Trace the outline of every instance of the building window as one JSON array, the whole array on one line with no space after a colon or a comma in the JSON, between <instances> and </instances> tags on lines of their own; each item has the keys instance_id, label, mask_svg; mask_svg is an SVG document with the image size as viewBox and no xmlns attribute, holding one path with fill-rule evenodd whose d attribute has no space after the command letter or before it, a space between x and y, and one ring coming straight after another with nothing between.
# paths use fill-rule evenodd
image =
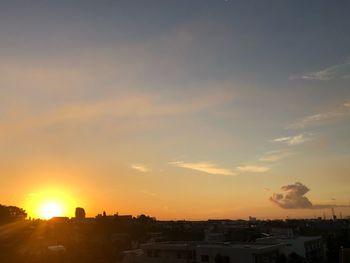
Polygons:
<instances>
[{"instance_id":1,"label":"building window","mask_svg":"<svg viewBox=\"0 0 350 263\"><path fill-rule=\"evenodd\" d=\"M201 262L209 262L209 256L207 255L201 255Z\"/></svg>"}]
</instances>

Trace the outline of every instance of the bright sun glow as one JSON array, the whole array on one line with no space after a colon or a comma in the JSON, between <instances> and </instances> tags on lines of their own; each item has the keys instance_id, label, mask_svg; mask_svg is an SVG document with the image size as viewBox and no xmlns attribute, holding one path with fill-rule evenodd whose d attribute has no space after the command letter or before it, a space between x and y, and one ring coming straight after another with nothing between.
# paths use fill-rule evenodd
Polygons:
<instances>
[{"instance_id":1,"label":"bright sun glow","mask_svg":"<svg viewBox=\"0 0 350 263\"><path fill-rule=\"evenodd\" d=\"M49 219L53 217L59 217L63 216L66 217L70 217L74 216L75 207L77 206L74 198L67 191L62 191L58 188L53 188L47 187L47 190L37 191L28 194L26 201L26 209L28 212L30 217L34 218Z\"/></svg>"},{"instance_id":2,"label":"bright sun glow","mask_svg":"<svg viewBox=\"0 0 350 263\"><path fill-rule=\"evenodd\" d=\"M40 217L41 217L45 219L51 219L52 217L63 216L63 209L62 204L56 201L48 201L50 202L46 202L41 205L39 211Z\"/></svg>"}]
</instances>

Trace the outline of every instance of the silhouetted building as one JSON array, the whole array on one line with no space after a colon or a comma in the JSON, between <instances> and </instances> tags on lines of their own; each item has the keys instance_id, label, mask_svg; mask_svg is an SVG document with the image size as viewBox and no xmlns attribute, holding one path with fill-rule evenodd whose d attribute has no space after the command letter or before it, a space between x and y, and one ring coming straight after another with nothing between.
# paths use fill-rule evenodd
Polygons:
<instances>
[{"instance_id":1,"label":"silhouetted building","mask_svg":"<svg viewBox=\"0 0 350 263\"><path fill-rule=\"evenodd\" d=\"M220 242L224 241L225 238L223 233L221 232L214 232L209 230L205 230L204 233L205 235L204 240L207 242Z\"/></svg>"},{"instance_id":2,"label":"silhouetted building","mask_svg":"<svg viewBox=\"0 0 350 263\"><path fill-rule=\"evenodd\" d=\"M350 262L350 248L341 248L340 251L339 263L345 263Z\"/></svg>"},{"instance_id":3,"label":"silhouetted building","mask_svg":"<svg viewBox=\"0 0 350 263\"><path fill-rule=\"evenodd\" d=\"M78 207L75 209L75 218L78 219L85 219L86 214L84 208Z\"/></svg>"},{"instance_id":4,"label":"silhouetted building","mask_svg":"<svg viewBox=\"0 0 350 263\"><path fill-rule=\"evenodd\" d=\"M141 245L141 250L125 251L124 256L123 263L161 263L177 263L200 262L207 262L211 263L220 262L255 263L275 263L279 254L280 248L283 246L278 244L273 245L269 244L243 243L236 244L230 243L207 243L185 242L162 242L158 243L149 243Z\"/></svg>"},{"instance_id":5,"label":"silhouetted building","mask_svg":"<svg viewBox=\"0 0 350 263\"><path fill-rule=\"evenodd\" d=\"M249 216L249 221L252 222L256 222L257 220L257 218L255 217Z\"/></svg>"},{"instance_id":6,"label":"silhouetted building","mask_svg":"<svg viewBox=\"0 0 350 263\"><path fill-rule=\"evenodd\" d=\"M275 237L292 238L294 237L294 234L293 229L286 227L273 227L270 232L271 232L271 235Z\"/></svg>"},{"instance_id":7,"label":"silhouetted building","mask_svg":"<svg viewBox=\"0 0 350 263\"><path fill-rule=\"evenodd\" d=\"M67 217L54 217L50 219L49 222L54 223L65 223L69 222L69 218Z\"/></svg>"}]
</instances>

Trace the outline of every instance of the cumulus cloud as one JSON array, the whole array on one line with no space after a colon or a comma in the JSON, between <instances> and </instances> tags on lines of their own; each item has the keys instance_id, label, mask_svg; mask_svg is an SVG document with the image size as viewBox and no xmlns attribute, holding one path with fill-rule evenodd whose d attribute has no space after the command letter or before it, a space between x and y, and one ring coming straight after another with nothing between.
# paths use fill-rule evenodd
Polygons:
<instances>
[{"instance_id":1,"label":"cumulus cloud","mask_svg":"<svg viewBox=\"0 0 350 263\"><path fill-rule=\"evenodd\" d=\"M304 134L299 134L294 136L280 137L272 140L275 142L279 142L284 143L290 146L298 145L310 140L310 135L308 134L306 134L302 133Z\"/></svg>"},{"instance_id":2,"label":"cumulus cloud","mask_svg":"<svg viewBox=\"0 0 350 263\"><path fill-rule=\"evenodd\" d=\"M266 172L271 169L270 168L265 166L251 165L244 165L242 166L238 166L237 169L241 172L245 172L258 173L262 173Z\"/></svg>"},{"instance_id":3,"label":"cumulus cloud","mask_svg":"<svg viewBox=\"0 0 350 263\"><path fill-rule=\"evenodd\" d=\"M219 167L209 162L203 162L189 163L181 161L176 161L174 162L169 162L169 164L179 167L190 169L206 173L210 174L219 175L231 176L235 175L235 173L229 169Z\"/></svg>"},{"instance_id":4,"label":"cumulus cloud","mask_svg":"<svg viewBox=\"0 0 350 263\"><path fill-rule=\"evenodd\" d=\"M314 80L321 81L326 81L334 79L345 79L350 77L350 60L349 60L345 63L331 66L318 71L311 72L298 76L290 77L290 79Z\"/></svg>"},{"instance_id":5,"label":"cumulus cloud","mask_svg":"<svg viewBox=\"0 0 350 263\"><path fill-rule=\"evenodd\" d=\"M259 161L266 162L273 162L278 161L282 159L286 158L294 154L293 152L285 150L277 150L273 151L265 152L259 159Z\"/></svg>"},{"instance_id":6,"label":"cumulus cloud","mask_svg":"<svg viewBox=\"0 0 350 263\"><path fill-rule=\"evenodd\" d=\"M314 204L304 195L310 191L310 189L301 183L297 182L289 185L282 186L281 189L284 193L275 193L270 197L270 201L282 208L287 209L311 209L328 208L334 206L327 204Z\"/></svg>"},{"instance_id":7,"label":"cumulus cloud","mask_svg":"<svg viewBox=\"0 0 350 263\"><path fill-rule=\"evenodd\" d=\"M145 173L149 171L149 169L146 165L138 164L134 164L130 166L132 167L131 168L140 172Z\"/></svg>"}]
</instances>

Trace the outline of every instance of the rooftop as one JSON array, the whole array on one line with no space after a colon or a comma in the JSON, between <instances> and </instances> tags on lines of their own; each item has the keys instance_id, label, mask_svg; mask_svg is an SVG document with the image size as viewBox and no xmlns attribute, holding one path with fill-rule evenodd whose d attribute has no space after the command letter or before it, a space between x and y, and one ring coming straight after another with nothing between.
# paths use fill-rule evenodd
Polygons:
<instances>
[{"instance_id":1,"label":"rooftop","mask_svg":"<svg viewBox=\"0 0 350 263\"><path fill-rule=\"evenodd\" d=\"M144 249L155 249L178 250L185 250L191 248L197 247L198 248L221 248L242 249L247 249L262 250L280 246L279 244L257 243L241 243L219 242L209 242L211 243L205 242L178 242L174 241L176 242L158 242L143 244L141 247Z\"/></svg>"}]
</instances>

